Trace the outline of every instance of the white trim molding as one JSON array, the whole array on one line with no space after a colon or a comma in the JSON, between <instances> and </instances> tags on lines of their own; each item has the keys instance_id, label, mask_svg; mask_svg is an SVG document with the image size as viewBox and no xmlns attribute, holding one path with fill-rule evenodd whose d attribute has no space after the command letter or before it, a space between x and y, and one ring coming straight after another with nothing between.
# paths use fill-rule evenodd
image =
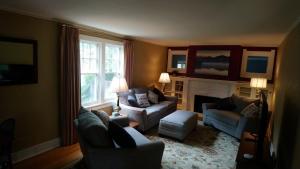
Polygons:
<instances>
[{"instance_id":1,"label":"white trim molding","mask_svg":"<svg viewBox=\"0 0 300 169\"><path fill-rule=\"evenodd\" d=\"M61 145L60 142L60 138L57 138L50 140L33 146L16 152L12 154L13 163L16 163L24 160L35 156L40 154L58 147Z\"/></svg>"}]
</instances>

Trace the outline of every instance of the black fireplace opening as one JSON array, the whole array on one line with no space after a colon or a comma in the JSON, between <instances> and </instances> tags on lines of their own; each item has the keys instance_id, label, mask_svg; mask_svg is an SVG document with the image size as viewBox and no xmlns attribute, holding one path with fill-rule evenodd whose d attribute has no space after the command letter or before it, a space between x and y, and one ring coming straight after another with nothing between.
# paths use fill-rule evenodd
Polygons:
<instances>
[{"instance_id":1,"label":"black fireplace opening","mask_svg":"<svg viewBox=\"0 0 300 169\"><path fill-rule=\"evenodd\" d=\"M221 98L207 96L197 95L195 95L194 102L194 112L202 113L203 112L202 107L202 103L215 103L219 101L220 99Z\"/></svg>"}]
</instances>

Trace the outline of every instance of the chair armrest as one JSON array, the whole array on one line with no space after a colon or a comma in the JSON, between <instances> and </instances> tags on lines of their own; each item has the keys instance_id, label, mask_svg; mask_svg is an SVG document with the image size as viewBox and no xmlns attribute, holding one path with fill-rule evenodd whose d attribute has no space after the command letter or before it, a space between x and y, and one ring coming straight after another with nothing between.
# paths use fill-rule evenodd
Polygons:
<instances>
[{"instance_id":1,"label":"chair armrest","mask_svg":"<svg viewBox=\"0 0 300 169\"><path fill-rule=\"evenodd\" d=\"M91 165L87 165L92 169L101 168L111 168L118 169L131 168L160 169L161 161L164 149L164 143L160 141L157 142L152 142L141 145L136 148L97 148L90 150L87 154L86 162Z\"/></svg>"},{"instance_id":2,"label":"chair armrest","mask_svg":"<svg viewBox=\"0 0 300 169\"><path fill-rule=\"evenodd\" d=\"M165 96L166 100L168 101L172 101L177 103L178 101L178 97L176 96Z\"/></svg>"},{"instance_id":3,"label":"chair armrest","mask_svg":"<svg viewBox=\"0 0 300 169\"><path fill-rule=\"evenodd\" d=\"M112 121L118 124L123 127L125 127L129 126L129 120L127 116L120 116L112 117L111 115L110 120L111 121Z\"/></svg>"},{"instance_id":4,"label":"chair armrest","mask_svg":"<svg viewBox=\"0 0 300 169\"><path fill-rule=\"evenodd\" d=\"M144 108L140 108L129 106L122 104L120 104L121 109L120 113L125 114L128 116L129 120L138 122L139 124L138 128L143 131L145 130L146 116L147 116L146 109Z\"/></svg>"}]
</instances>

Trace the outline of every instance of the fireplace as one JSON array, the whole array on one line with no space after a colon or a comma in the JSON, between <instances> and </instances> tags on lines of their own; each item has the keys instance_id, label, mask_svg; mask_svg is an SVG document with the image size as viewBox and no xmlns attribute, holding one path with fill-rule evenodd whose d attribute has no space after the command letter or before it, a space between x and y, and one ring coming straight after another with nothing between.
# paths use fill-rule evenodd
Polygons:
<instances>
[{"instance_id":1,"label":"fireplace","mask_svg":"<svg viewBox=\"0 0 300 169\"><path fill-rule=\"evenodd\" d=\"M195 95L194 102L194 110L195 112L202 113L202 103L214 103L218 101L219 99L220 101L220 98L207 96L197 95Z\"/></svg>"}]
</instances>

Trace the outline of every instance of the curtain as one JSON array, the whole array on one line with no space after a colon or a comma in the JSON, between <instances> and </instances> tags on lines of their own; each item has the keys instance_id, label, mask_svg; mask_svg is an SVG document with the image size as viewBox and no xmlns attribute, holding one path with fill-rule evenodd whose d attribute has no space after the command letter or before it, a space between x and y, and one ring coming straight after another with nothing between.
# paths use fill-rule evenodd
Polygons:
<instances>
[{"instance_id":1,"label":"curtain","mask_svg":"<svg viewBox=\"0 0 300 169\"><path fill-rule=\"evenodd\" d=\"M77 116L80 108L80 66L79 43L79 29L65 25L60 26L60 97L61 119L61 137L62 145L65 146L70 145L76 143L78 139L76 132L76 128L73 121Z\"/></svg>"},{"instance_id":2,"label":"curtain","mask_svg":"<svg viewBox=\"0 0 300 169\"><path fill-rule=\"evenodd\" d=\"M125 40L124 47L124 52L125 68L125 78L127 82L128 86L128 88L132 88L133 78L133 60L134 54L133 47L134 49L133 45L133 42L129 40Z\"/></svg>"}]
</instances>

